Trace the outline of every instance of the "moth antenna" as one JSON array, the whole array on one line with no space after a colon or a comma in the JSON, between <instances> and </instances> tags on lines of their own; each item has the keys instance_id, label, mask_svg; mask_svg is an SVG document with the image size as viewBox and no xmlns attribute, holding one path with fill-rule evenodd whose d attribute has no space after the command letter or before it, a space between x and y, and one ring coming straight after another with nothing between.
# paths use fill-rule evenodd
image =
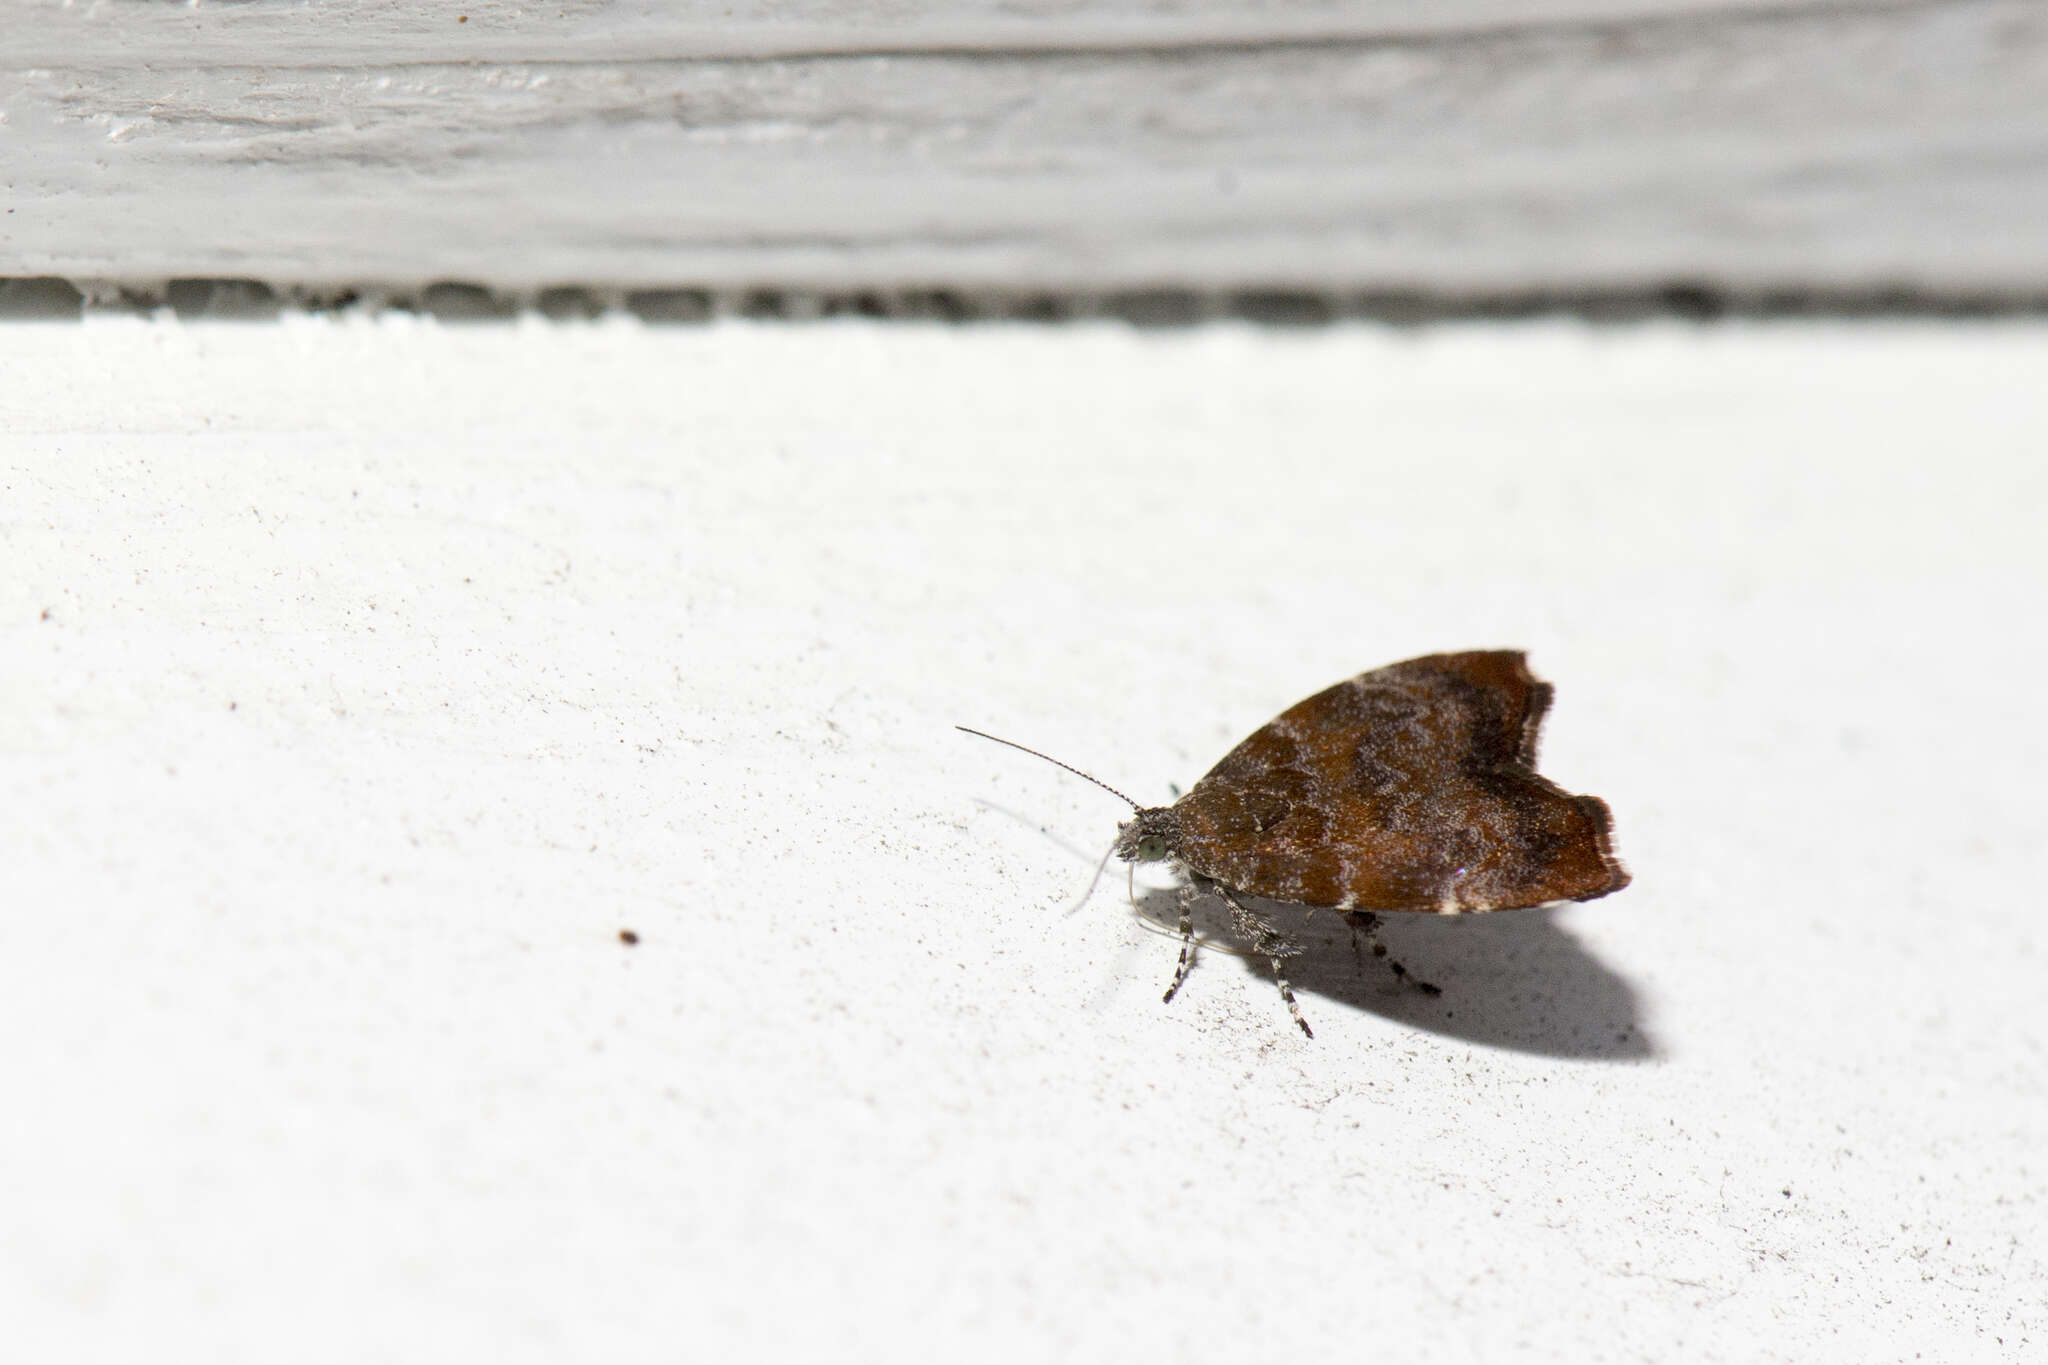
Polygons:
<instances>
[{"instance_id":1,"label":"moth antenna","mask_svg":"<svg viewBox=\"0 0 2048 1365\"><path fill-rule=\"evenodd\" d=\"M1074 902L1065 913L1070 916L1084 907L1093 894L1105 870L1108 862L1114 854L1116 845L1114 841L1100 862L1088 886L1079 899Z\"/></svg>"},{"instance_id":2,"label":"moth antenna","mask_svg":"<svg viewBox=\"0 0 2048 1365\"><path fill-rule=\"evenodd\" d=\"M966 726L956 725L956 729L1030 754L1083 778L1123 800L1135 810L1142 809L1136 802L1123 793L1085 772L1041 752L1015 742L1000 738Z\"/></svg>"}]
</instances>

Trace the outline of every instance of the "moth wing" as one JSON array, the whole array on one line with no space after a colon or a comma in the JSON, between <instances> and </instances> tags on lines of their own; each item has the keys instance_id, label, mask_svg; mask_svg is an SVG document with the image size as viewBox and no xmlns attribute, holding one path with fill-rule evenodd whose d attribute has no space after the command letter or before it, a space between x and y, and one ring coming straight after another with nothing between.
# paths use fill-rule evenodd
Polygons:
<instances>
[{"instance_id":1,"label":"moth wing","mask_svg":"<svg viewBox=\"0 0 2048 1365\"><path fill-rule=\"evenodd\" d=\"M1518 651L1483 651L1422 657L1361 674L1297 703L1239 744L1175 806L1182 832L1181 856L1195 871L1248 894L1315 906L1382 911L1466 912L1519 908L1552 901L1591 899L1621 889L1630 879L1611 849L1611 815L1599 798L1571 795L1535 772L1536 739L1553 690L1532 676Z\"/></svg>"}]
</instances>

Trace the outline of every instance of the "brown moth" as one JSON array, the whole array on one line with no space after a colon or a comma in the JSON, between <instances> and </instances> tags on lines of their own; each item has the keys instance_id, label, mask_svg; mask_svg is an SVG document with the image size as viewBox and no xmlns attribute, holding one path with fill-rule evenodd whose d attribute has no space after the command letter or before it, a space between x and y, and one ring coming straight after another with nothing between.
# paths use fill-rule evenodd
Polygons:
<instances>
[{"instance_id":1,"label":"brown moth","mask_svg":"<svg viewBox=\"0 0 2048 1365\"><path fill-rule=\"evenodd\" d=\"M1623 889L1631 880L1613 851L1609 808L1597 797L1571 795L1535 771L1537 737L1554 690L1531 675L1519 650L1429 655L1364 673L1298 702L1239 744L1172 806L1141 808L1121 826L1112 854L1128 862L1168 862L1185 877L1180 892L1181 955L1165 1000L1179 991L1193 958L1193 904L1202 894L1218 896L1256 952L1268 959L1293 1020L1312 1038L1285 975L1284 960L1300 951L1239 899L1252 897L1344 912L1356 938L1386 958L1375 936L1381 912L1461 914L1593 899ZM1400 963L1386 959L1398 976L1411 979Z\"/></svg>"}]
</instances>

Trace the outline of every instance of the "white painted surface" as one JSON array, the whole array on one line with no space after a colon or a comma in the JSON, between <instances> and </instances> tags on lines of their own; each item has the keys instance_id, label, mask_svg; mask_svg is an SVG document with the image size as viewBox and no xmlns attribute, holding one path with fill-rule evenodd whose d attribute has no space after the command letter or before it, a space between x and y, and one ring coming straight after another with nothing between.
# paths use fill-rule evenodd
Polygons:
<instances>
[{"instance_id":1,"label":"white painted surface","mask_svg":"<svg viewBox=\"0 0 2048 1365\"><path fill-rule=\"evenodd\" d=\"M0 856L10 875L0 926L0 1170L0 1317L39 1360L1228 1359L2017 1361L2042 1349L2048 1084L2044 1077L2040 692L2045 329L1327 331L1277 339L1240 330L516 327L292 319L247 330L126 320L0 330ZM1329 933L1298 979L1317 1041L1296 1035L1263 975L1211 951L1171 1007L1158 1002L1175 955L1110 890L1063 918L1119 813L1100 791L949 727L981 723L1160 800L1286 703L1349 672L1432 649L1520 644L1558 688L1545 769L1613 802L1633 888L1568 911L1396 924L1392 942L1445 998L1386 993Z\"/></svg>"},{"instance_id":2,"label":"white painted surface","mask_svg":"<svg viewBox=\"0 0 2048 1365\"><path fill-rule=\"evenodd\" d=\"M2035 0L1716 5L1689 0L1324 4L747 5L259 3L229 6L14 4L0 35L0 275L143 281L211 275L330 287L463 280L513 292L555 285L769 284L825 288L1398 287L1456 291L1638 288L1681 279L1736 289L1873 288L2039 294L2048 278L2048 12Z\"/></svg>"}]
</instances>

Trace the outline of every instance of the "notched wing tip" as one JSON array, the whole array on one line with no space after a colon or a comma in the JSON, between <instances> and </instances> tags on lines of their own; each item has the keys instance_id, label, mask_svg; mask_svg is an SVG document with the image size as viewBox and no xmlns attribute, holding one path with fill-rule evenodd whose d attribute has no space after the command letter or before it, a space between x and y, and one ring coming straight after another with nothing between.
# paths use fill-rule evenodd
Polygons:
<instances>
[{"instance_id":1,"label":"notched wing tip","mask_svg":"<svg viewBox=\"0 0 2048 1365\"><path fill-rule=\"evenodd\" d=\"M1632 876L1613 847L1613 815L1606 802L1598 797L1583 794L1573 801L1586 816L1593 827L1596 854L1609 876L1605 886L1575 899L1584 900L1597 899L1624 889L1633 881Z\"/></svg>"}]
</instances>

